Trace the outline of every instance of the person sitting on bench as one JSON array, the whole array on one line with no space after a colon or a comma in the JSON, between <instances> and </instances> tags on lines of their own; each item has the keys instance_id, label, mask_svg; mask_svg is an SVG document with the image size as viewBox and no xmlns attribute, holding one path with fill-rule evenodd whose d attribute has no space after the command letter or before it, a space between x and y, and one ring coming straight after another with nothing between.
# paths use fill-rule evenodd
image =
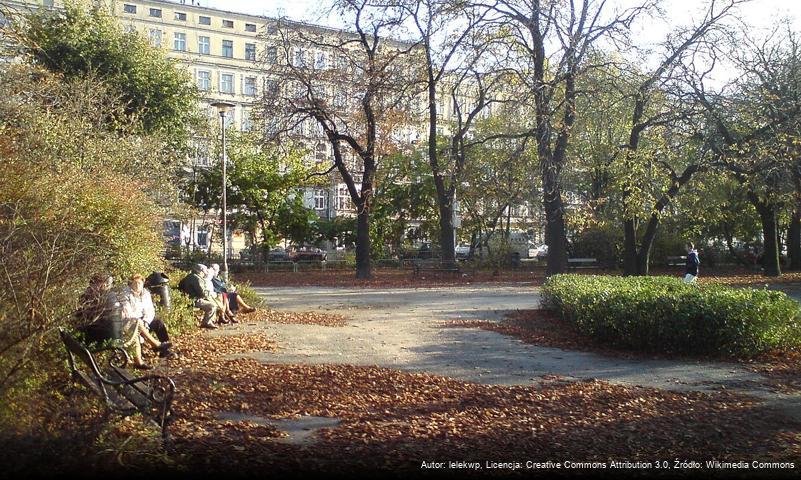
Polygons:
<instances>
[{"instance_id":1,"label":"person sitting on bench","mask_svg":"<svg viewBox=\"0 0 801 480\"><path fill-rule=\"evenodd\" d=\"M205 281L201 276L201 265L197 264L192 267L192 272L179 282L179 289L191 298L194 302L194 306L205 312L201 326L203 328L214 329L218 328L213 321L216 311L216 304L211 300L210 295L206 290Z\"/></svg>"},{"instance_id":2,"label":"person sitting on bench","mask_svg":"<svg viewBox=\"0 0 801 480\"><path fill-rule=\"evenodd\" d=\"M216 291L213 281L214 272L212 268L201 264L199 264L202 273L201 277L204 281L204 288L208 293L208 297L215 303L217 310L217 319L220 324L234 323L238 323L233 314L228 308L224 298L220 293Z\"/></svg>"},{"instance_id":3,"label":"person sitting on bench","mask_svg":"<svg viewBox=\"0 0 801 480\"><path fill-rule=\"evenodd\" d=\"M219 264L212 264L211 267L213 273L212 282L216 293L220 294L223 298L223 302L228 310L234 315L241 310L244 313L249 313L257 311L255 307L250 307L236 291L236 287L227 285L219 276L220 269Z\"/></svg>"},{"instance_id":4,"label":"person sitting on bench","mask_svg":"<svg viewBox=\"0 0 801 480\"><path fill-rule=\"evenodd\" d=\"M172 344L168 341L161 342L151 335L148 326L154 322L155 311L150 294L144 287L144 278L141 274L132 275L127 288L122 293L122 313L124 337L126 346L132 346L134 353L134 367L140 369L152 369L150 365L146 364L142 358L140 343L142 339L163 357L171 356L170 348ZM163 322L159 321L164 329Z\"/></svg>"},{"instance_id":5,"label":"person sitting on bench","mask_svg":"<svg viewBox=\"0 0 801 480\"><path fill-rule=\"evenodd\" d=\"M111 318L116 300L116 296L111 290L113 283L113 277L105 273L97 273L92 276L89 285L80 298L78 310L74 313L78 321L78 329L85 334L88 343L101 342L113 337Z\"/></svg>"}]
</instances>

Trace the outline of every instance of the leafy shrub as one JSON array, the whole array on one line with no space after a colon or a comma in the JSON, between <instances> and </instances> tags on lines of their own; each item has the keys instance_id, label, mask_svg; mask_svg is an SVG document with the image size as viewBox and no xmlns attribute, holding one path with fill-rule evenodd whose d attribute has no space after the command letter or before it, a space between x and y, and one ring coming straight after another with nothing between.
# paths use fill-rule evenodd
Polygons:
<instances>
[{"instance_id":1,"label":"leafy shrub","mask_svg":"<svg viewBox=\"0 0 801 480\"><path fill-rule=\"evenodd\" d=\"M776 348L781 349L801 347L801 307L784 293L770 290L738 289L719 286L700 286L684 284L680 279L668 277L625 277L570 275L556 275L548 279L543 289L545 305L554 309L565 319L575 324L579 330L601 342L637 350L694 353L718 353L740 355L750 355Z\"/></svg>"},{"instance_id":2,"label":"leafy shrub","mask_svg":"<svg viewBox=\"0 0 801 480\"><path fill-rule=\"evenodd\" d=\"M167 326L169 332L172 337L176 337L193 330L197 328L197 323L195 319L193 303L190 298L178 289L178 284L189 272L178 269L173 269L168 272L171 301L171 311L166 313L159 306L157 313Z\"/></svg>"},{"instance_id":3,"label":"leafy shrub","mask_svg":"<svg viewBox=\"0 0 801 480\"><path fill-rule=\"evenodd\" d=\"M11 390L15 382L25 385L27 378L49 372L61 376L60 363L64 353L55 327L76 325L74 314L80 295L94 272L107 272L119 278L163 268L162 206L154 200L157 191L170 199L169 190L160 189L161 182L170 181L161 166L166 159L162 143L157 138L127 134L126 125L119 124L119 129L108 130L101 120L105 114L121 108L102 84L90 79L70 81L24 65L9 64L0 69L0 179L0 214L0 266L4 272L0 277L0 364L0 407L11 404L6 394L19 394L19 390Z\"/></svg>"}]
</instances>

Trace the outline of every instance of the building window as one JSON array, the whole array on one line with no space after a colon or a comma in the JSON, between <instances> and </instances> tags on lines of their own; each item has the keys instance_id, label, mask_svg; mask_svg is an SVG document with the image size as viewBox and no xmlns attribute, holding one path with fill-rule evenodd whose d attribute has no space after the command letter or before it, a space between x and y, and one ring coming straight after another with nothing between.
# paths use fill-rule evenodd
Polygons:
<instances>
[{"instance_id":1,"label":"building window","mask_svg":"<svg viewBox=\"0 0 801 480\"><path fill-rule=\"evenodd\" d=\"M254 43L246 43L245 46L245 60L251 60L256 61L256 44Z\"/></svg>"},{"instance_id":2,"label":"building window","mask_svg":"<svg viewBox=\"0 0 801 480\"><path fill-rule=\"evenodd\" d=\"M244 94L250 96L255 96L257 92L256 91L256 77L246 77L244 80Z\"/></svg>"},{"instance_id":3,"label":"building window","mask_svg":"<svg viewBox=\"0 0 801 480\"><path fill-rule=\"evenodd\" d=\"M124 33L129 34L134 34L136 33L136 29L135 26L131 25L124 25L123 28Z\"/></svg>"},{"instance_id":4,"label":"building window","mask_svg":"<svg viewBox=\"0 0 801 480\"><path fill-rule=\"evenodd\" d=\"M175 12L175 20L180 21L186 21L187 19L187 14L185 13L179 12Z\"/></svg>"},{"instance_id":5,"label":"building window","mask_svg":"<svg viewBox=\"0 0 801 480\"><path fill-rule=\"evenodd\" d=\"M207 16L199 16L198 19L199 24L202 25L211 25L211 18Z\"/></svg>"},{"instance_id":6,"label":"building window","mask_svg":"<svg viewBox=\"0 0 801 480\"><path fill-rule=\"evenodd\" d=\"M229 58L233 58L233 41L231 40L223 40L222 43L222 55L225 57Z\"/></svg>"},{"instance_id":7,"label":"building window","mask_svg":"<svg viewBox=\"0 0 801 480\"><path fill-rule=\"evenodd\" d=\"M343 211L352 210L352 204L349 191L346 184L339 184L337 191L336 202L336 210Z\"/></svg>"},{"instance_id":8,"label":"building window","mask_svg":"<svg viewBox=\"0 0 801 480\"><path fill-rule=\"evenodd\" d=\"M222 74L221 77L220 92L225 93L234 94L234 74Z\"/></svg>"},{"instance_id":9,"label":"building window","mask_svg":"<svg viewBox=\"0 0 801 480\"><path fill-rule=\"evenodd\" d=\"M222 20L222 27L227 28L234 28L234 22L231 20Z\"/></svg>"},{"instance_id":10,"label":"building window","mask_svg":"<svg viewBox=\"0 0 801 480\"><path fill-rule=\"evenodd\" d=\"M211 88L211 72L207 71L198 71L197 82L199 89L203 91L209 91Z\"/></svg>"},{"instance_id":11,"label":"building window","mask_svg":"<svg viewBox=\"0 0 801 480\"><path fill-rule=\"evenodd\" d=\"M335 88L333 98L334 107L338 108L343 109L347 106L347 97L344 91L339 89Z\"/></svg>"},{"instance_id":12,"label":"building window","mask_svg":"<svg viewBox=\"0 0 801 480\"><path fill-rule=\"evenodd\" d=\"M319 143L316 148L315 157L315 163L319 165L326 161L327 153L327 149L325 143Z\"/></svg>"},{"instance_id":13,"label":"building window","mask_svg":"<svg viewBox=\"0 0 801 480\"><path fill-rule=\"evenodd\" d=\"M326 54L323 52L317 52L315 56L315 69L325 69L326 67Z\"/></svg>"},{"instance_id":14,"label":"building window","mask_svg":"<svg viewBox=\"0 0 801 480\"><path fill-rule=\"evenodd\" d=\"M226 112L224 118L224 127L227 129L233 125L234 124L234 120L235 108L232 108Z\"/></svg>"},{"instance_id":15,"label":"building window","mask_svg":"<svg viewBox=\"0 0 801 480\"><path fill-rule=\"evenodd\" d=\"M314 208L317 210L322 210L326 209L326 194L325 190L315 189L314 194Z\"/></svg>"},{"instance_id":16,"label":"building window","mask_svg":"<svg viewBox=\"0 0 801 480\"><path fill-rule=\"evenodd\" d=\"M244 131L250 131L252 128L251 113L247 110L243 110L242 119L241 130Z\"/></svg>"},{"instance_id":17,"label":"building window","mask_svg":"<svg viewBox=\"0 0 801 480\"><path fill-rule=\"evenodd\" d=\"M137 10L137 9L136 5L126 4L124 4L124 12L130 14L136 14Z\"/></svg>"},{"instance_id":18,"label":"building window","mask_svg":"<svg viewBox=\"0 0 801 480\"><path fill-rule=\"evenodd\" d=\"M152 17L161 18L162 16L162 10L157 8L150 8L149 11L149 16Z\"/></svg>"},{"instance_id":19,"label":"building window","mask_svg":"<svg viewBox=\"0 0 801 480\"><path fill-rule=\"evenodd\" d=\"M271 64L276 64L277 62L277 47L268 47L266 50L266 58L268 63Z\"/></svg>"},{"instance_id":20,"label":"building window","mask_svg":"<svg viewBox=\"0 0 801 480\"><path fill-rule=\"evenodd\" d=\"M149 38L151 45L157 47L161 47L162 43L162 31L157 29L149 29Z\"/></svg>"},{"instance_id":21,"label":"building window","mask_svg":"<svg viewBox=\"0 0 801 480\"><path fill-rule=\"evenodd\" d=\"M43 6L48 7L53 7L54 5L54 0L44 0L43 2Z\"/></svg>"},{"instance_id":22,"label":"building window","mask_svg":"<svg viewBox=\"0 0 801 480\"><path fill-rule=\"evenodd\" d=\"M273 97L279 94L279 85L277 81L269 79L264 79L264 91L265 95L269 95Z\"/></svg>"},{"instance_id":23,"label":"building window","mask_svg":"<svg viewBox=\"0 0 801 480\"><path fill-rule=\"evenodd\" d=\"M207 55L210 54L210 38L207 36L198 36L198 53Z\"/></svg>"},{"instance_id":24,"label":"building window","mask_svg":"<svg viewBox=\"0 0 801 480\"><path fill-rule=\"evenodd\" d=\"M296 47L294 51L294 59L293 57L295 67L303 67L304 65L304 51L300 48Z\"/></svg>"},{"instance_id":25,"label":"building window","mask_svg":"<svg viewBox=\"0 0 801 480\"><path fill-rule=\"evenodd\" d=\"M256 32L257 30L256 24L252 24L246 23L245 26L245 30L249 32Z\"/></svg>"},{"instance_id":26,"label":"building window","mask_svg":"<svg viewBox=\"0 0 801 480\"><path fill-rule=\"evenodd\" d=\"M180 33L176 32L174 38L174 50L179 51L186 51L186 33Z\"/></svg>"}]
</instances>

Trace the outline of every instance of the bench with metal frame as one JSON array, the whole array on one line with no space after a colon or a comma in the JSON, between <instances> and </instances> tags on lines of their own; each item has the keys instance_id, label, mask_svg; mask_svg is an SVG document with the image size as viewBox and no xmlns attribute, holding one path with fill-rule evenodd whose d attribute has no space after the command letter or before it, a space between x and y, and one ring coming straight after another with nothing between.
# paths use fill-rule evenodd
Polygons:
<instances>
[{"instance_id":1,"label":"bench with metal frame","mask_svg":"<svg viewBox=\"0 0 801 480\"><path fill-rule=\"evenodd\" d=\"M450 264L443 262L439 259L419 259L413 262L412 266L414 270L414 275L417 276L424 272L441 273L448 273L453 275L457 275L462 272L460 268L455 262Z\"/></svg>"},{"instance_id":2,"label":"bench with metal frame","mask_svg":"<svg viewBox=\"0 0 801 480\"><path fill-rule=\"evenodd\" d=\"M686 265L686 256L671 256L666 258L666 264L668 267L675 266L682 266L682 267Z\"/></svg>"},{"instance_id":3,"label":"bench with metal frame","mask_svg":"<svg viewBox=\"0 0 801 480\"><path fill-rule=\"evenodd\" d=\"M123 348L111 347L90 350L64 329L59 329L59 333L67 351L69 364L73 380L82 384L105 401L107 407L110 411L124 416L128 416L138 412L161 429L162 438L165 442L168 438L168 426L175 420L172 406L175 390L174 381L166 376L153 374L137 377L125 368L131 360ZM108 368L100 369L94 355L102 352L109 352Z\"/></svg>"},{"instance_id":4,"label":"bench with metal frame","mask_svg":"<svg viewBox=\"0 0 801 480\"><path fill-rule=\"evenodd\" d=\"M568 258L568 270L577 269L600 268L597 258Z\"/></svg>"}]
</instances>

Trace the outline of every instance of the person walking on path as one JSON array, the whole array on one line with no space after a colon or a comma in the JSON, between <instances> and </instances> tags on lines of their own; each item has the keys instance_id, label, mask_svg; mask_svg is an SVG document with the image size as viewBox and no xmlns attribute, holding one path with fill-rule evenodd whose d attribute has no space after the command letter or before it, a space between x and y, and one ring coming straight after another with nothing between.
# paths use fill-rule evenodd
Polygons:
<instances>
[{"instance_id":1,"label":"person walking on path","mask_svg":"<svg viewBox=\"0 0 801 480\"><path fill-rule=\"evenodd\" d=\"M215 329L217 328L213 321L215 317L216 309L216 304L211 299L205 287L205 281L201 276L201 265L194 265L191 273L179 282L179 289L194 300L194 306L205 312L201 326L202 328Z\"/></svg>"},{"instance_id":2,"label":"person walking on path","mask_svg":"<svg viewBox=\"0 0 801 480\"><path fill-rule=\"evenodd\" d=\"M684 283L693 283L696 281L698 274L698 266L700 265L700 261L697 250L696 251L692 242L687 243L687 250L688 252L687 256L685 274L684 279Z\"/></svg>"}]
</instances>

